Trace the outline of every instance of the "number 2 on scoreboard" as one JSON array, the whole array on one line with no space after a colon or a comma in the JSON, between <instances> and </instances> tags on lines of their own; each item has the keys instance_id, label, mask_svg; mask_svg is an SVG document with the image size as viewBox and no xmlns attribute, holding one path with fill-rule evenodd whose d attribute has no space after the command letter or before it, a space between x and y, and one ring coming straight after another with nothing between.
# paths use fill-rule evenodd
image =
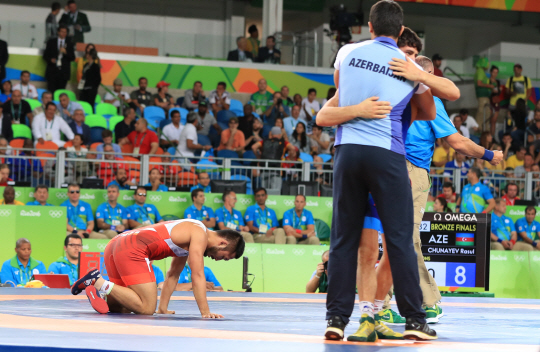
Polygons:
<instances>
[{"instance_id":1,"label":"number 2 on scoreboard","mask_svg":"<svg viewBox=\"0 0 540 352\"><path fill-rule=\"evenodd\" d=\"M420 232L429 232L431 227L430 225L430 221L422 221L420 225Z\"/></svg>"}]
</instances>

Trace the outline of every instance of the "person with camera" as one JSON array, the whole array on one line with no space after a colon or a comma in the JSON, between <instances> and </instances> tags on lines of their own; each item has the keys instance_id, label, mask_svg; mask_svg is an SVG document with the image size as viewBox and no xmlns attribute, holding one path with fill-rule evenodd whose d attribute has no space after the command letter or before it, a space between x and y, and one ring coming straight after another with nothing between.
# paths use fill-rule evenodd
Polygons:
<instances>
[{"instance_id":1,"label":"person with camera","mask_svg":"<svg viewBox=\"0 0 540 352\"><path fill-rule=\"evenodd\" d=\"M273 103L267 109L264 114L265 118L265 123L270 126L274 126L276 118L279 117L284 118L290 116L290 110L288 106L284 104L282 99L281 92L278 91L273 94Z\"/></svg>"},{"instance_id":2,"label":"person with camera","mask_svg":"<svg viewBox=\"0 0 540 352\"><path fill-rule=\"evenodd\" d=\"M306 293L315 293L318 289L319 293L327 293L328 281L327 272L329 256L329 252L327 249L322 255L322 262L317 265L317 269L312 275L311 279L309 281L306 286Z\"/></svg>"}]
</instances>

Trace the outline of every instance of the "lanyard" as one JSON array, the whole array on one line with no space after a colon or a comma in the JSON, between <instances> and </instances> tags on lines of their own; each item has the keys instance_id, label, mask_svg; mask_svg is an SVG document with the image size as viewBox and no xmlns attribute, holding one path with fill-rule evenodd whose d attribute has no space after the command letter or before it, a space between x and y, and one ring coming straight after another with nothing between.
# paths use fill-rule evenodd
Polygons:
<instances>
[{"instance_id":1,"label":"lanyard","mask_svg":"<svg viewBox=\"0 0 540 352\"><path fill-rule=\"evenodd\" d=\"M202 210L198 210L193 204L193 208L196 213L197 219L198 220L202 221L204 218L204 204L201 209Z\"/></svg>"},{"instance_id":2,"label":"lanyard","mask_svg":"<svg viewBox=\"0 0 540 352\"><path fill-rule=\"evenodd\" d=\"M258 221L259 225L264 224L266 225L268 221L268 219L266 209L264 210L258 206L260 210L258 218ZM264 217L261 215L264 214Z\"/></svg>"},{"instance_id":3,"label":"lanyard","mask_svg":"<svg viewBox=\"0 0 540 352\"><path fill-rule=\"evenodd\" d=\"M77 278L77 266L71 263L67 258L68 257L64 257L64 258L68 264L69 268L70 268L71 274L70 281L73 278L75 281Z\"/></svg>"},{"instance_id":4,"label":"lanyard","mask_svg":"<svg viewBox=\"0 0 540 352\"><path fill-rule=\"evenodd\" d=\"M107 203L107 206L109 214L109 219L113 220L112 214L112 210L114 209L115 211L114 210L115 216L115 221L117 217L118 219L117 211L116 213L116 208L113 208L110 207L109 203Z\"/></svg>"},{"instance_id":5,"label":"lanyard","mask_svg":"<svg viewBox=\"0 0 540 352\"><path fill-rule=\"evenodd\" d=\"M230 216L230 222L233 223L234 223L234 219L233 217L234 209L232 213L232 214L223 206L222 208L224 215L225 224L227 224L228 221L229 223L229 219L228 219Z\"/></svg>"},{"instance_id":6,"label":"lanyard","mask_svg":"<svg viewBox=\"0 0 540 352\"><path fill-rule=\"evenodd\" d=\"M21 93L22 95L27 97L28 99L29 97L29 88L31 87L27 86L27 90L26 94L24 94L23 89L24 86L22 84L20 85L21 89Z\"/></svg>"},{"instance_id":7,"label":"lanyard","mask_svg":"<svg viewBox=\"0 0 540 352\"><path fill-rule=\"evenodd\" d=\"M54 124L54 116L52 121L50 121L51 123L50 127L48 129L47 126L48 121L49 120L45 119L45 130L50 129L48 130L52 130L52 128Z\"/></svg>"},{"instance_id":8,"label":"lanyard","mask_svg":"<svg viewBox=\"0 0 540 352\"><path fill-rule=\"evenodd\" d=\"M70 222L70 223L72 226L73 227L77 227L76 224L76 220L79 216L78 208L78 204L77 206L72 206L72 216Z\"/></svg>"},{"instance_id":9,"label":"lanyard","mask_svg":"<svg viewBox=\"0 0 540 352\"><path fill-rule=\"evenodd\" d=\"M295 229L300 229L300 224L301 226L302 219L304 215L304 210L302 210L301 217L297 217L296 211L297 210L293 209L293 224ZM295 220L298 218L298 222Z\"/></svg>"},{"instance_id":10,"label":"lanyard","mask_svg":"<svg viewBox=\"0 0 540 352\"><path fill-rule=\"evenodd\" d=\"M146 217L146 220L150 220L148 211L146 210L144 206L138 206L141 213L142 213L143 217L141 220L145 221L145 219Z\"/></svg>"},{"instance_id":11,"label":"lanyard","mask_svg":"<svg viewBox=\"0 0 540 352\"><path fill-rule=\"evenodd\" d=\"M21 284L24 284L28 282L29 280L29 272L28 272L30 268L30 258L25 269L21 262L21 264L19 266L19 272L20 280ZM23 275L23 271L24 273L24 278Z\"/></svg>"},{"instance_id":12,"label":"lanyard","mask_svg":"<svg viewBox=\"0 0 540 352\"><path fill-rule=\"evenodd\" d=\"M15 117L15 116L18 118L13 118L15 119L13 120L20 121L21 117L22 104L22 100L19 104L18 108L18 112L16 116L15 113L14 108L14 104L12 102L11 107L12 115Z\"/></svg>"},{"instance_id":13,"label":"lanyard","mask_svg":"<svg viewBox=\"0 0 540 352\"><path fill-rule=\"evenodd\" d=\"M135 147L139 146L139 148L142 144L146 136L147 132L145 132L144 135L143 135L139 145L137 145L137 140L140 135L141 134L137 134L135 137L134 144Z\"/></svg>"}]
</instances>

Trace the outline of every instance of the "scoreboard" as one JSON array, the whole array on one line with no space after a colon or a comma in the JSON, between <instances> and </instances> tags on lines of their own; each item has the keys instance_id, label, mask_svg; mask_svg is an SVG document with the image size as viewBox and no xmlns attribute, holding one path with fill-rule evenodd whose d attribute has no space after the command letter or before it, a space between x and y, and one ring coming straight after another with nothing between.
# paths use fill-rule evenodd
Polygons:
<instances>
[{"instance_id":1,"label":"scoreboard","mask_svg":"<svg viewBox=\"0 0 540 352\"><path fill-rule=\"evenodd\" d=\"M441 289L448 291L480 291L489 290L489 258L491 223L491 214L437 213L425 213L420 226L420 235L422 243L422 251L426 266Z\"/></svg>"}]
</instances>

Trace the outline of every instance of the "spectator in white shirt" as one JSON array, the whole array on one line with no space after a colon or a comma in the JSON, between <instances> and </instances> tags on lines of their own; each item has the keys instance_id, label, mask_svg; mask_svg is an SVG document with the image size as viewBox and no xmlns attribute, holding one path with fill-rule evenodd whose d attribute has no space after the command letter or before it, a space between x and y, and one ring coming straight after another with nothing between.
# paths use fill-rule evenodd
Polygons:
<instances>
[{"instance_id":1,"label":"spectator in white shirt","mask_svg":"<svg viewBox=\"0 0 540 352\"><path fill-rule=\"evenodd\" d=\"M307 126L307 122L299 117L300 113L300 106L296 105L294 105L291 109L291 116L287 117L283 119L284 127L288 137L290 138L296 127L296 126L299 122L303 122L305 126Z\"/></svg>"},{"instance_id":2,"label":"spectator in white shirt","mask_svg":"<svg viewBox=\"0 0 540 352\"><path fill-rule=\"evenodd\" d=\"M66 93L62 93L59 97L60 102L59 103L57 107L61 117L65 120L68 124L72 122L72 116L76 109L77 110L84 110L80 104L76 102L71 102L69 97Z\"/></svg>"},{"instance_id":3,"label":"spectator in white shirt","mask_svg":"<svg viewBox=\"0 0 540 352\"><path fill-rule=\"evenodd\" d=\"M112 94L108 91L104 96L104 100L105 102L113 105L118 108L123 104L123 102L131 103L130 95L126 92L122 92L123 83L121 79L118 78L113 81L113 90Z\"/></svg>"},{"instance_id":4,"label":"spectator in white shirt","mask_svg":"<svg viewBox=\"0 0 540 352\"><path fill-rule=\"evenodd\" d=\"M208 150L212 148L212 146L203 146L198 143L197 128L198 122L198 118L197 113L193 112L188 114L187 119L187 123L184 127L180 134L179 141L176 151L176 156L193 157L194 155L194 151L200 149L204 150Z\"/></svg>"},{"instance_id":5,"label":"spectator in white shirt","mask_svg":"<svg viewBox=\"0 0 540 352\"><path fill-rule=\"evenodd\" d=\"M323 127L319 126L315 124L312 129L312 134L308 137L312 139L311 145L313 149L316 154L330 154L330 136L325 132L323 132Z\"/></svg>"},{"instance_id":6,"label":"spectator in white shirt","mask_svg":"<svg viewBox=\"0 0 540 352\"><path fill-rule=\"evenodd\" d=\"M164 148L173 147L177 147L179 143L181 133L184 127L180 122L181 118L180 111L174 110L171 114L171 123L167 125L163 128L162 134L160 139L160 143Z\"/></svg>"},{"instance_id":7,"label":"spectator in white shirt","mask_svg":"<svg viewBox=\"0 0 540 352\"><path fill-rule=\"evenodd\" d=\"M449 117L454 123L454 118L459 114L462 118L462 125L469 129L469 133L472 134L476 134L479 130L479 126L475 118L469 115L469 113L467 109L461 109L458 114L453 114Z\"/></svg>"},{"instance_id":8,"label":"spectator in white shirt","mask_svg":"<svg viewBox=\"0 0 540 352\"><path fill-rule=\"evenodd\" d=\"M32 126L33 135L37 145L37 143L42 144L46 141L52 141L61 147L66 143L61 140L61 133L63 133L68 140L72 140L74 137L74 133L64 119L55 115L56 109L56 105L50 101L46 107L45 114L36 116L33 121Z\"/></svg>"},{"instance_id":9,"label":"spectator in white shirt","mask_svg":"<svg viewBox=\"0 0 540 352\"><path fill-rule=\"evenodd\" d=\"M38 95L37 90L35 86L29 83L30 81L30 72L25 70L21 72L20 79L20 83L14 86L12 90L20 90L23 98L25 99L28 98L34 99L38 99Z\"/></svg>"},{"instance_id":10,"label":"spectator in white shirt","mask_svg":"<svg viewBox=\"0 0 540 352\"><path fill-rule=\"evenodd\" d=\"M464 137L469 138L470 138L470 133L467 127L466 128L463 124L462 116L461 115L457 115L456 117L455 115L453 122L456 129L461 132Z\"/></svg>"},{"instance_id":11,"label":"spectator in white shirt","mask_svg":"<svg viewBox=\"0 0 540 352\"><path fill-rule=\"evenodd\" d=\"M230 106L231 100L229 92L226 91L226 82L218 82L216 90L212 91L209 98L209 102L211 105L213 111L216 116L219 111L224 110L228 110Z\"/></svg>"},{"instance_id":12,"label":"spectator in white shirt","mask_svg":"<svg viewBox=\"0 0 540 352\"><path fill-rule=\"evenodd\" d=\"M307 134L311 134L311 128L314 124L313 117L317 114L320 109L320 104L316 99L317 91L313 88L308 89L308 96L302 100L300 113L299 117L304 120L308 122Z\"/></svg>"}]
</instances>

